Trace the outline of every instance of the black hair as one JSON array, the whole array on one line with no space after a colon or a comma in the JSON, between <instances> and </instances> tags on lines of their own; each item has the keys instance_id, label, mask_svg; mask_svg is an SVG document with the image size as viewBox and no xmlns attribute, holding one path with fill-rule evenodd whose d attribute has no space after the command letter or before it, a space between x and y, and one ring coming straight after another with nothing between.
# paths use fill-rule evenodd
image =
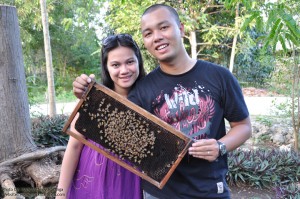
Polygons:
<instances>
[{"instance_id":1,"label":"black hair","mask_svg":"<svg viewBox=\"0 0 300 199\"><path fill-rule=\"evenodd\" d=\"M140 49L137 44L134 40L131 35L127 34L117 34L115 35L111 35L105 38L102 43L101 56L101 80L102 84L111 89L114 89L114 83L109 74L107 66L108 57L108 53L116 48L120 46L126 47L132 49L136 56L138 60L139 66L139 73L138 77L136 81L137 81L145 76L145 74L146 74L144 69L142 56L140 50Z\"/></svg>"},{"instance_id":2,"label":"black hair","mask_svg":"<svg viewBox=\"0 0 300 199\"><path fill-rule=\"evenodd\" d=\"M145 10L142 15L143 16L156 10L160 8L165 8L174 16L175 20L179 26L180 24L180 19L178 13L173 7L163 4L155 4L153 5L152 5Z\"/></svg>"}]
</instances>

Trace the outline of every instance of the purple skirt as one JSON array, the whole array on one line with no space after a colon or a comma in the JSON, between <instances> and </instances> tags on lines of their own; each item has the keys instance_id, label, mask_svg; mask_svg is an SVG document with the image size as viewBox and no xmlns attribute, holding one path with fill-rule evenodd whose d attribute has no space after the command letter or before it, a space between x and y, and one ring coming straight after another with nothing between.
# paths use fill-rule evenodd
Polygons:
<instances>
[{"instance_id":1,"label":"purple skirt","mask_svg":"<svg viewBox=\"0 0 300 199\"><path fill-rule=\"evenodd\" d=\"M84 145L81 153L79 162L77 166L76 172L69 190L68 198L73 199L117 199L142 199L142 190L140 184L140 177L131 172L117 164L103 155L97 152L89 147ZM91 141L90 142L100 147L100 145Z\"/></svg>"}]
</instances>

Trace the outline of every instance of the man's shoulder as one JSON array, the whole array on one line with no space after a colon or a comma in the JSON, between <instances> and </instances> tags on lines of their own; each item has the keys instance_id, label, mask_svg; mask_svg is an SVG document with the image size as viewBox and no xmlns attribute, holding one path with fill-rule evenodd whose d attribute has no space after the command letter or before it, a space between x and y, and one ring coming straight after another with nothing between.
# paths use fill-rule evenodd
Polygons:
<instances>
[{"instance_id":1,"label":"man's shoulder","mask_svg":"<svg viewBox=\"0 0 300 199\"><path fill-rule=\"evenodd\" d=\"M219 68L228 69L220 64L216 63L214 63L209 61L198 59L197 61L197 65L200 66L204 66L216 68Z\"/></svg>"},{"instance_id":2,"label":"man's shoulder","mask_svg":"<svg viewBox=\"0 0 300 199\"><path fill-rule=\"evenodd\" d=\"M205 70L207 72L216 72L224 75L225 74L229 74L230 72L228 68L219 64L203 60L197 60L197 64L196 65L203 70Z\"/></svg>"},{"instance_id":3,"label":"man's shoulder","mask_svg":"<svg viewBox=\"0 0 300 199\"><path fill-rule=\"evenodd\" d=\"M142 83L149 81L154 78L156 77L156 76L159 72L159 67L156 67L156 68L149 72L144 78L139 81L139 84Z\"/></svg>"}]
</instances>

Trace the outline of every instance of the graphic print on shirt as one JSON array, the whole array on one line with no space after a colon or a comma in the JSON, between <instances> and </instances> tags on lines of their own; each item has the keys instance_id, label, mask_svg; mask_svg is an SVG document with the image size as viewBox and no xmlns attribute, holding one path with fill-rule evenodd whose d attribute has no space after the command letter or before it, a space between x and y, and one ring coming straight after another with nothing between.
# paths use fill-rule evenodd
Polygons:
<instances>
[{"instance_id":1,"label":"graphic print on shirt","mask_svg":"<svg viewBox=\"0 0 300 199\"><path fill-rule=\"evenodd\" d=\"M209 90L205 90L205 87L197 85L193 88L185 88L179 84L173 90L171 95L167 94L162 90L160 94L152 104L154 108L155 115L171 125L178 130L188 135L194 139L201 139L208 138L210 133L211 120L214 114L215 110L215 102L210 95Z\"/></svg>"}]
</instances>

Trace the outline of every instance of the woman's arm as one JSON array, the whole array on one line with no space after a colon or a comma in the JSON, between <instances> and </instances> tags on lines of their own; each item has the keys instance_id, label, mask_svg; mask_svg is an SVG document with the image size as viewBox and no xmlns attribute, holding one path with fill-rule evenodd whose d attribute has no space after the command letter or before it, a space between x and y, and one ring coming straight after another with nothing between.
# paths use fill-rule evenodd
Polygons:
<instances>
[{"instance_id":1,"label":"woman's arm","mask_svg":"<svg viewBox=\"0 0 300 199\"><path fill-rule=\"evenodd\" d=\"M83 145L83 143L82 143L76 139L70 136L66 150L64 156L61 168L61 171L58 185L56 193L56 198L66 198L67 194L73 178L80 156ZM75 123L78 118L78 113L71 124L71 131L78 134L78 135L83 137L80 133L75 130Z\"/></svg>"}]
</instances>

